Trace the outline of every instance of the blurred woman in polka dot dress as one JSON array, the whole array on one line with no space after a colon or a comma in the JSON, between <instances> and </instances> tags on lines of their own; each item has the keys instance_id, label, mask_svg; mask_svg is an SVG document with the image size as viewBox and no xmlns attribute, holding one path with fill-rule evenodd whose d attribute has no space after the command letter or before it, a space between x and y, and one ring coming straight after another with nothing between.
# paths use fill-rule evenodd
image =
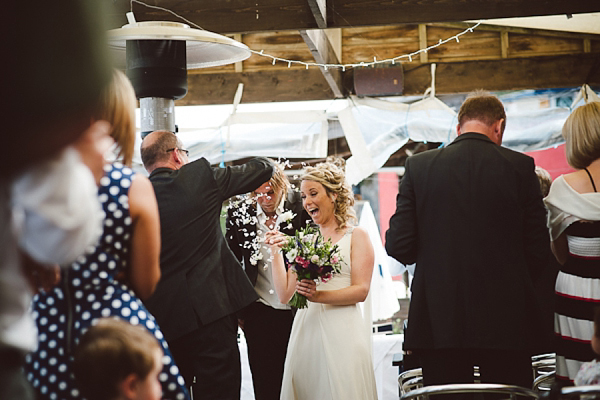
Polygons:
<instances>
[{"instance_id":1,"label":"blurred woman in polka dot dress","mask_svg":"<svg viewBox=\"0 0 600 400\"><path fill-rule=\"evenodd\" d=\"M189 399L189 395L161 332L154 319L141 302L151 295L160 277L159 257L160 247L159 216L153 188L146 177L134 174L132 170L118 162L106 166L98 193L105 215L104 230L98 244L83 255L69 268L64 270L60 283L50 291L38 293L34 299L33 311L39 333L39 345L37 351L27 356L26 369L27 377L37 392L40 399L81 399L71 368L75 346L87 328L99 318L114 316L146 327L162 345L164 352L164 368L159 377L163 391L163 398L172 400ZM127 165L131 164L135 139L135 95L132 87L126 76L119 71L115 71L112 82L105 94L102 108L96 117L111 122L113 129L111 134L118 146L120 159Z\"/></svg>"}]
</instances>

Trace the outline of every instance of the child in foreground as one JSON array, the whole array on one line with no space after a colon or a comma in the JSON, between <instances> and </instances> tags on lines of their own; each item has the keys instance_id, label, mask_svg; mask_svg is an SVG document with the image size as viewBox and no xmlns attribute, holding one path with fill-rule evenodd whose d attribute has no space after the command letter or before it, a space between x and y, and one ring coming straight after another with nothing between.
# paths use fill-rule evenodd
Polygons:
<instances>
[{"instance_id":1,"label":"child in foreground","mask_svg":"<svg viewBox=\"0 0 600 400\"><path fill-rule=\"evenodd\" d=\"M82 337L76 349L74 363L74 374L81 394L88 400L159 400L162 396L161 385L158 378L163 366L162 360L163 352L156 339L142 327L132 325L126 321L115 318L103 318L95 325L90 327Z\"/></svg>"}]
</instances>

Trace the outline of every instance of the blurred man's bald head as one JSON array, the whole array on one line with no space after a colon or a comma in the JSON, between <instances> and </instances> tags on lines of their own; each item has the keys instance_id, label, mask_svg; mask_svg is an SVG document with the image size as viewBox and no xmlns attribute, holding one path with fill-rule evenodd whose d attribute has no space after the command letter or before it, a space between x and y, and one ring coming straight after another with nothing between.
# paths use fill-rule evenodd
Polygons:
<instances>
[{"instance_id":1,"label":"blurred man's bald head","mask_svg":"<svg viewBox=\"0 0 600 400\"><path fill-rule=\"evenodd\" d=\"M157 164L168 161L170 157L168 151L170 149L181 147L181 146L176 135L168 131L154 131L146 136L143 140L140 149L143 164L146 170L150 172L155 169Z\"/></svg>"}]
</instances>

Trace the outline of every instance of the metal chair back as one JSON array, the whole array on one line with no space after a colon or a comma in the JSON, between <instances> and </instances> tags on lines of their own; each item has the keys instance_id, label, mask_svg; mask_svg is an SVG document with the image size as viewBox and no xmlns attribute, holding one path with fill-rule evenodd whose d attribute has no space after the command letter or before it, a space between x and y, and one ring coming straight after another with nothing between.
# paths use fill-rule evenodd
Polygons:
<instances>
[{"instance_id":1,"label":"metal chair back","mask_svg":"<svg viewBox=\"0 0 600 400\"><path fill-rule=\"evenodd\" d=\"M400 374L398 378L398 383L401 395L413 390L423 387L422 380L422 368L417 368L419 369L414 369L405 371Z\"/></svg>"},{"instance_id":2,"label":"metal chair back","mask_svg":"<svg viewBox=\"0 0 600 400\"><path fill-rule=\"evenodd\" d=\"M470 384L454 384L427 386L407 392L401 396L401 400L425 399L426 400L432 395L457 394L477 393L486 394L502 394L507 395L513 400L518 397L522 397L535 400L539 400L539 394L530 389L512 385L476 383Z\"/></svg>"},{"instance_id":3,"label":"metal chair back","mask_svg":"<svg viewBox=\"0 0 600 400\"><path fill-rule=\"evenodd\" d=\"M533 383L533 390L540 392L546 392L550 391L553 384L555 380L555 371L553 371L548 373L539 375L535 379Z\"/></svg>"},{"instance_id":4,"label":"metal chair back","mask_svg":"<svg viewBox=\"0 0 600 400\"><path fill-rule=\"evenodd\" d=\"M560 397L563 399L573 399L578 397L581 399L593 399L600 398L600 385L587 385L583 386L579 386L563 387L561 390Z\"/></svg>"}]
</instances>

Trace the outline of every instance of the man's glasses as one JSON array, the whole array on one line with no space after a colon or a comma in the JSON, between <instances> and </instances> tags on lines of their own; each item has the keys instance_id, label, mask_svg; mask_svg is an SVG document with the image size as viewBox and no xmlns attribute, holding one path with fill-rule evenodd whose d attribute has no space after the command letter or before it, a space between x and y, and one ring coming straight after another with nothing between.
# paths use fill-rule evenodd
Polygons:
<instances>
[{"instance_id":1,"label":"man's glasses","mask_svg":"<svg viewBox=\"0 0 600 400\"><path fill-rule=\"evenodd\" d=\"M186 156L189 156L189 150L185 149L177 148L169 148L171 149L167 149L166 152L170 152L175 150L179 150L181 152L185 153Z\"/></svg>"}]
</instances>

